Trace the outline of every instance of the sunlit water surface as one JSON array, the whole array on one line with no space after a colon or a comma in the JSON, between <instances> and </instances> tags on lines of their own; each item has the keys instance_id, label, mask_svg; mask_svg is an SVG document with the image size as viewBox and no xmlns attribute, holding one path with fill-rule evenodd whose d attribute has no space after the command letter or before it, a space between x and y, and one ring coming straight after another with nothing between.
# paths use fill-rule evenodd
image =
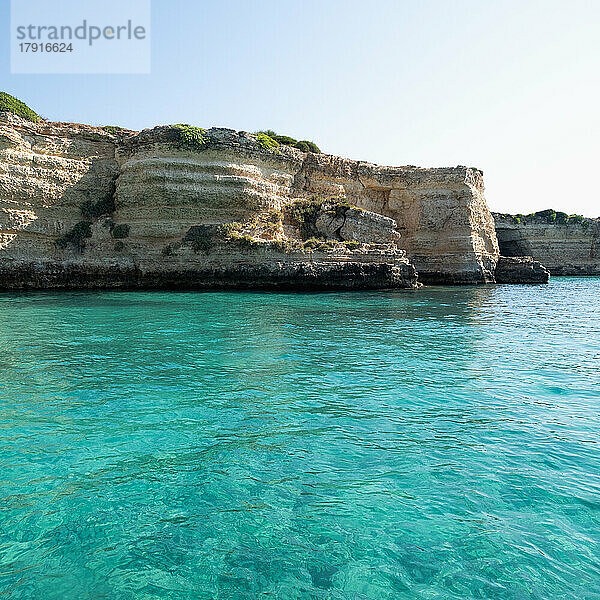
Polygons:
<instances>
[{"instance_id":1,"label":"sunlit water surface","mask_svg":"<svg viewBox=\"0 0 600 600\"><path fill-rule=\"evenodd\" d=\"M415 292L302 294L256 293L41 293L0 295L0 598L21 599L409 599L600 599L600 279L556 279L548 286L500 286L426 289Z\"/></svg>"}]
</instances>

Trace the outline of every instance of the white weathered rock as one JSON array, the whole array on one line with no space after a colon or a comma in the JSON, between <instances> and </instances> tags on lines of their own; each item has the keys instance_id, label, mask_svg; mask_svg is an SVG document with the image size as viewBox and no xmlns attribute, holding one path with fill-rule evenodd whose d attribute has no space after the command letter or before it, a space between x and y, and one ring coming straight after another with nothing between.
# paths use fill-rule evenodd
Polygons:
<instances>
[{"instance_id":1,"label":"white weathered rock","mask_svg":"<svg viewBox=\"0 0 600 600\"><path fill-rule=\"evenodd\" d=\"M406 274L405 286L414 285L414 276L409 273L407 256L419 268L425 281L448 282L490 282L498 253L492 218L484 201L481 172L466 168L430 169L382 167L323 154L309 154L284 146L274 151L261 147L252 134L217 128L206 131L207 145L201 149L187 148L173 141L171 127L161 127L137 133L124 131L114 136L100 128L68 123L31 123L3 112L0 116L0 269L5 281L18 282L17 269L29 274L32 282L67 281L70 273L84 285L109 285L112 276L118 284L158 285L161 273L172 273L171 282L187 280L208 273L227 273L233 282L236 275L247 282L258 264L385 264ZM373 245L370 251L334 246L333 252L309 252L257 245L242 251L229 244L213 246L207 253L182 242L192 227L250 221L258 216L281 210L296 199L316 196L341 196L364 211L349 208L343 216L324 216L319 222L320 236L337 240L355 240ZM290 228L268 233L257 230L259 238L285 241ZM381 285L385 278L368 274L356 266L356 286L365 285L369 275ZM115 205L90 216L89 209L108 203ZM378 249L372 244L385 244L389 251ZM267 266L265 272L279 272Z\"/></svg>"},{"instance_id":2,"label":"white weathered rock","mask_svg":"<svg viewBox=\"0 0 600 600\"><path fill-rule=\"evenodd\" d=\"M343 195L350 203L359 207L395 219L401 238L401 244L416 267L422 281L442 283L469 283L493 281L493 272L499 254L493 219L484 199L483 177L479 170L465 167L427 169L414 167L384 167L322 154L309 154L305 160L302 170L296 177L296 184L306 191L323 195Z\"/></svg>"},{"instance_id":3,"label":"white weathered rock","mask_svg":"<svg viewBox=\"0 0 600 600\"><path fill-rule=\"evenodd\" d=\"M517 216L494 213L497 234L502 254L508 256L531 256L543 264L554 275L600 275L600 219L580 218L571 218L566 221L560 220L549 220L548 215L554 211L543 211L536 214L524 216Z\"/></svg>"},{"instance_id":4,"label":"white weathered rock","mask_svg":"<svg viewBox=\"0 0 600 600\"><path fill-rule=\"evenodd\" d=\"M369 211L351 208L344 213L344 221L339 231L341 238L345 240L354 240L367 243L393 242L402 247L401 237L397 229L396 222L391 218Z\"/></svg>"}]
</instances>

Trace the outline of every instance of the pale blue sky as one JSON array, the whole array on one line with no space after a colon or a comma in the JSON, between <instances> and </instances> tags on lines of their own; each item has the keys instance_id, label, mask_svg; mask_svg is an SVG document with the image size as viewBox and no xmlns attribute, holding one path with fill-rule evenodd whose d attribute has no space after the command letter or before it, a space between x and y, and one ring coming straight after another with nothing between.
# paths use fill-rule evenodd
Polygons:
<instances>
[{"instance_id":1,"label":"pale blue sky","mask_svg":"<svg viewBox=\"0 0 600 600\"><path fill-rule=\"evenodd\" d=\"M389 165L413 164L422 166L471 165L484 169L487 200L493 210L528 212L549 207L599 217L600 205L595 181L600 154L600 0L494 0L421 1L351 0L152 0L152 73L148 75L11 75L9 53L9 0L0 0L0 18L4 27L0 52L0 89L16 95L48 119L119 125L139 130L157 124L185 122L202 126L223 126L251 131L268 128L299 138L312 139L326 152Z\"/></svg>"}]
</instances>

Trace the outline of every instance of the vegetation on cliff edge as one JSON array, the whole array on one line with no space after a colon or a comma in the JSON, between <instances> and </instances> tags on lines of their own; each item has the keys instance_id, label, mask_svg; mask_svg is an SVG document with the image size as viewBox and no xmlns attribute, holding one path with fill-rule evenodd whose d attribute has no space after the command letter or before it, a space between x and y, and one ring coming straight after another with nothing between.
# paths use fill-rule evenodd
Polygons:
<instances>
[{"instance_id":1,"label":"vegetation on cliff edge","mask_svg":"<svg viewBox=\"0 0 600 600\"><path fill-rule=\"evenodd\" d=\"M304 152L320 153L321 151L315 143L307 140L301 140L299 141L289 136L280 135L271 130L266 130L257 132L256 136L265 136L279 144L290 146L298 149Z\"/></svg>"},{"instance_id":2,"label":"vegetation on cliff edge","mask_svg":"<svg viewBox=\"0 0 600 600\"><path fill-rule=\"evenodd\" d=\"M511 220L515 224L540 222L550 224L562 225L573 224L588 226L590 220L585 217L576 214L570 215L564 212L550 209L527 214L518 214L514 215L507 213L500 213L499 217Z\"/></svg>"},{"instance_id":3,"label":"vegetation on cliff edge","mask_svg":"<svg viewBox=\"0 0 600 600\"><path fill-rule=\"evenodd\" d=\"M300 232L304 239L308 239L318 235L316 228L316 221L321 213L327 214L333 217L338 218L343 217L348 210L352 208L356 210L360 210L349 203L345 197L332 197L324 198L315 196L309 199L300 199L296 200L286 207L286 214L290 221L299 228Z\"/></svg>"},{"instance_id":4,"label":"vegetation on cliff edge","mask_svg":"<svg viewBox=\"0 0 600 600\"><path fill-rule=\"evenodd\" d=\"M126 129L118 126L111 125L107 125L102 127L103 130L113 135L117 135L120 133L127 131Z\"/></svg>"},{"instance_id":5,"label":"vegetation on cliff edge","mask_svg":"<svg viewBox=\"0 0 600 600\"><path fill-rule=\"evenodd\" d=\"M262 132L256 134L257 141L264 149L273 151L278 152L279 144L277 141L267 134Z\"/></svg>"},{"instance_id":6,"label":"vegetation on cliff edge","mask_svg":"<svg viewBox=\"0 0 600 600\"><path fill-rule=\"evenodd\" d=\"M196 151L200 151L205 149L210 141L206 133L206 129L192 126L188 124L178 124L170 126L170 129L172 133L173 141L179 146L185 149Z\"/></svg>"},{"instance_id":7,"label":"vegetation on cliff edge","mask_svg":"<svg viewBox=\"0 0 600 600\"><path fill-rule=\"evenodd\" d=\"M16 98L5 92L0 92L0 112L8 112L16 115L24 119L34 122L38 122L43 119L38 115L24 103Z\"/></svg>"}]
</instances>

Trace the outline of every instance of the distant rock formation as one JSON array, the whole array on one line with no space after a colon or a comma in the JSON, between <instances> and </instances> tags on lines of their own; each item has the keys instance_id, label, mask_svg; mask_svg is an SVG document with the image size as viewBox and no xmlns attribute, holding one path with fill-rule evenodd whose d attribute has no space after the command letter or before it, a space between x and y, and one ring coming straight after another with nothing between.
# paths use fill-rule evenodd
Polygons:
<instances>
[{"instance_id":1,"label":"distant rock formation","mask_svg":"<svg viewBox=\"0 0 600 600\"><path fill-rule=\"evenodd\" d=\"M457 284L494 282L499 253L493 219L484 200L482 172L466 167L428 169L413 167L385 167L280 145L265 133L256 134L216 128L205 130L184 125L164 126L138 132L112 127L102 128L70 123L32 122L9 112L0 112L0 288L80 288L99 287L162 288L240 287L362 289L416 287L418 274L423 283Z\"/></svg>"},{"instance_id":2,"label":"distant rock formation","mask_svg":"<svg viewBox=\"0 0 600 600\"><path fill-rule=\"evenodd\" d=\"M544 265L552 275L600 275L600 219L592 219L549 210L545 210L529 215L515 215L494 213L495 224L501 255L513 257L530 256Z\"/></svg>"},{"instance_id":3,"label":"distant rock formation","mask_svg":"<svg viewBox=\"0 0 600 600\"><path fill-rule=\"evenodd\" d=\"M508 257L500 256L496 268L495 275L497 283L522 283L526 284L537 283L548 283L550 274L548 270L539 262L530 257Z\"/></svg>"}]
</instances>

